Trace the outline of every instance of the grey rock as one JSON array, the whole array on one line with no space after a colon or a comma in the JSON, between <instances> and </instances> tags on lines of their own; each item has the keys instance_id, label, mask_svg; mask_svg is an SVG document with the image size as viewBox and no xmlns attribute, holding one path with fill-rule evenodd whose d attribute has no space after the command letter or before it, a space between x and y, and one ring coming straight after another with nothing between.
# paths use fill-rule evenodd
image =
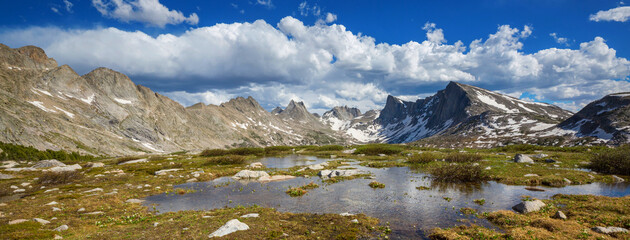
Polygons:
<instances>
[{"instance_id":1,"label":"grey rock","mask_svg":"<svg viewBox=\"0 0 630 240\"><path fill-rule=\"evenodd\" d=\"M238 231L248 230L249 228L248 224L243 223L236 219L232 219L215 231L208 236L209 238L218 237L222 237L224 236L232 233Z\"/></svg>"},{"instance_id":2,"label":"grey rock","mask_svg":"<svg viewBox=\"0 0 630 240\"><path fill-rule=\"evenodd\" d=\"M143 202L146 200L134 199L129 199L124 202L129 203L138 204Z\"/></svg>"},{"instance_id":3,"label":"grey rock","mask_svg":"<svg viewBox=\"0 0 630 240\"><path fill-rule=\"evenodd\" d=\"M259 216L259 214L257 213L249 213L251 214L246 214L241 216L241 218L258 218Z\"/></svg>"},{"instance_id":4,"label":"grey rock","mask_svg":"<svg viewBox=\"0 0 630 240\"><path fill-rule=\"evenodd\" d=\"M15 178L13 175L6 174L0 173L0 180L3 180Z\"/></svg>"},{"instance_id":5,"label":"grey rock","mask_svg":"<svg viewBox=\"0 0 630 240\"><path fill-rule=\"evenodd\" d=\"M88 163L86 166L90 168L95 168L104 167L105 165L104 163L100 162L90 162L92 163Z\"/></svg>"},{"instance_id":6,"label":"grey rock","mask_svg":"<svg viewBox=\"0 0 630 240\"><path fill-rule=\"evenodd\" d=\"M158 176L166 175L171 172L174 172L184 170L181 168L175 168L173 169L166 169L160 170L155 172L154 174Z\"/></svg>"},{"instance_id":7,"label":"grey rock","mask_svg":"<svg viewBox=\"0 0 630 240\"><path fill-rule=\"evenodd\" d=\"M265 166L260 162L256 162L249 164L248 167L254 169L264 168L263 167Z\"/></svg>"},{"instance_id":8,"label":"grey rock","mask_svg":"<svg viewBox=\"0 0 630 240\"><path fill-rule=\"evenodd\" d=\"M513 159L514 162L519 163L534 163L534 162L531 158L526 155L520 154L516 154L514 158Z\"/></svg>"},{"instance_id":9,"label":"grey rock","mask_svg":"<svg viewBox=\"0 0 630 240\"><path fill-rule=\"evenodd\" d=\"M615 175L613 175L612 178L613 178L613 182L625 182L625 179L622 178Z\"/></svg>"},{"instance_id":10,"label":"grey rock","mask_svg":"<svg viewBox=\"0 0 630 240\"><path fill-rule=\"evenodd\" d=\"M343 150L342 153L347 154L353 154L356 150L356 148L352 148L354 149Z\"/></svg>"},{"instance_id":11,"label":"grey rock","mask_svg":"<svg viewBox=\"0 0 630 240\"><path fill-rule=\"evenodd\" d=\"M359 223L358 219L353 219L352 221L351 219L351 223L359 224L357 223Z\"/></svg>"},{"instance_id":12,"label":"grey rock","mask_svg":"<svg viewBox=\"0 0 630 240\"><path fill-rule=\"evenodd\" d=\"M337 169L333 170L323 170L318 173L319 176L323 178L343 177L347 177L362 174L366 174L365 172L357 170L351 169Z\"/></svg>"},{"instance_id":13,"label":"grey rock","mask_svg":"<svg viewBox=\"0 0 630 240\"><path fill-rule=\"evenodd\" d=\"M537 174L525 174L524 177L539 177L539 175Z\"/></svg>"},{"instance_id":14,"label":"grey rock","mask_svg":"<svg viewBox=\"0 0 630 240\"><path fill-rule=\"evenodd\" d=\"M270 177L269 174L264 171L256 171L246 170L242 170L240 171L231 178L238 179L257 179L261 177Z\"/></svg>"},{"instance_id":15,"label":"grey rock","mask_svg":"<svg viewBox=\"0 0 630 240\"><path fill-rule=\"evenodd\" d=\"M570 179L565 178L562 180L566 183L564 184L571 185L572 183L572 181L568 180Z\"/></svg>"},{"instance_id":16,"label":"grey rock","mask_svg":"<svg viewBox=\"0 0 630 240\"><path fill-rule=\"evenodd\" d=\"M627 229L618 227L603 227L600 226L592 228L593 231L603 234L622 233L627 233L628 231Z\"/></svg>"},{"instance_id":17,"label":"grey rock","mask_svg":"<svg viewBox=\"0 0 630 240\"><path fill-rule=\"evenodd\" d=\"M18 219L10 221L9 220L8 225L11 225L23 223L29 221L26 219Z\"/></svg>"},{"instance_id":18,"label":"grey rock","mask_svg":"<svg viewBox=\"0 0 630 240\"><path fill-rule=\"evenodd\" d=\"M137 163L144 163L148 162L148 159L144 158L142 159L132 160L119 163L118 165L134 164Z\"/></svg>"},{"instance_id":19,"label":"grey rock","mask_svg":"<svg viewBox=\"0 0 630 240\"><path fill-rule=\"evenodd\" d=\"M565 220L567 219L566 215L561 211L557 211L553 217L553 218Z\"/></svg>"},{"instance_id":20,"label":"grey rock","mask_svg":"<svg viewBox=\"0 0 630 240\"><path fill-rule=\"evenodd\" d=\"M524 201L512 207L512 209L516 211L524 214L538 211L547 205L543 202L539 200L534 200L532 201Z\"/></svg>"},{"instance_id":21,"label":"grey rock","mask_svg":"<svg viewBox=\"0 0 630 240\"><path fill-rule=\"evenodd\" d=\"M61 166L53 167L47 170L47 171L54 172L74 171L81 169L83 168L78 164L74 164L74 165L65 166Z\"/></svg>"},{"instance_id":22,"label":"grey rock","mask_svg":"<svg viewBox=\"0 0 630 240\"><path fill-rule=\"evenodd\" d=\"M40 218L34 218L33 221L35 221L43 225L49 224L51 222Z\"/></svg>"},{"instance_id":23,"label":"grey rock","mask_svg":"<svg viewBox=\"0 0 630 240\"><path fill-rule=\"evenodd\" d=\"M544 161L547 163L555 163L558 161L551 159L545 159Z\"/></svg>"},{"instance_id":24,"label":"grey rock","mask_svg":"<svg viewBox=\"0 0 630 240\"><path fill-rule=\"evenodd\" d=\"M59 167L63 167L67 165L55 159L51 159L49 160L42 160L33 165L33 168L41 169L42 168Z\"/></svg>"},{"instance_id":25,"label":"grey rock","mask_svg":"<svg viewBox=\"0 0 630 240\"><path fill-rule=\"evenodd\" d=\"M538 159L548 157L548 155L543 153L540 153L538 154L530 156L534 158L540 158Z\"/></svg>"},{"instance_id":26,"label":"grey rock","mask_svg":"<svg viewBox=\"0 0 630 240\"><path fill-rule=\"evenodd\" d=\"M54 229L53 231L57 231L60 232L68 230L69 228L68 226L64 224L65 225L62 225Z\"/></svg>"}]
</instances>

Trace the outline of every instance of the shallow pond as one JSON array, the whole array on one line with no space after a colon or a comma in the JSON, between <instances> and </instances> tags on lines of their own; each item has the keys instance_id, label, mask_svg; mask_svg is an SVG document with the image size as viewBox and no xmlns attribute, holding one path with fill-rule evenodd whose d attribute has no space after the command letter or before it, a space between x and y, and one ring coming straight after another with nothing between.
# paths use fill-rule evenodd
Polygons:
<instances>
[{"instance_id":1,"label":"shallow pond","mask_svg":"<svg viewBox=\"0 0 630 240\"><path fill-rule=\"evenodd\" d=\"M185 210L204 210L241 205L256 205L275 208L280 211L299 213L362 213L380 219L382 223L389 222L392 230L390 237L394 239L424 238L427 231L435 227L446 227L458 225L457 219L469 219L479 225L492 227L489 223L471 216L463 216L457 209L464 207L471 207L481 212L508 209L520 202L521 196L526 195L543 199L559 193L568 194L589 194L609 196L625 196L630 194L630 184L609 184L597 183L556 188L544 188L544 192L526 190L524 186L513 186L492 182L480 184L432 185L426 174L415 172L405 167L386 168L378 169L352 165L358 169L371 172L376 179L355 179L328 185L322 183L319 177L298 178L285 181L264 183L239 181L226 177L207 182L181 184L173 187L194 189L198 192L182 195L158 195L147 197L145 205L157 204L157 209L161 212ZM297 165L304 165L320 163L329 159L293 155L285 158L268 158L259 160L268 167L288 168ZM307 184L313 181L321 186L311 190L303 197L290 197L285 192L288 188ZM372 189L367 185L374 180L386 184L384 189ZM482 198L486 200L484 205L476 205L473 200ZM431 190L417 190L417 186L428 186ZM443 198L450 198L449 202Z\"/></svg>"}]
</instances>

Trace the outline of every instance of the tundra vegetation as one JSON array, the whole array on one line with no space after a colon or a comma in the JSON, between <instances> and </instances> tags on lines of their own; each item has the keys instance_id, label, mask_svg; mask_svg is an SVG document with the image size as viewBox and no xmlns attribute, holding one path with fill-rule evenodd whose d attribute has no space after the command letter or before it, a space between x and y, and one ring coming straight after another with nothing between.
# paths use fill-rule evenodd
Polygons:
<instances>
[{"instance_id":1,"label":"tundra vegetation","mask_svg":"<svg viewBox=\"0 0 630 240\"><path fill-rule=\"evenodd\" d=\"M157 213L149 207L129 201L163 193L188 194L194 190L174 187L193 178L197 181L207 181L225 176L232 176L260 157L296 154L333 158L324 169L333 169L345 165L349 161L358 161L361 165L373 167L407 166L414 171L429 173L436 183L494 181L507 184L560 186L615 181L613 174L628 180L629 148L585 147L564 148L520 145L489 149L443 149L423 148L403 145L374 144L355 146L282 146L259 148L210 149L197 154L182 152L150 156L127 156L123 157L85 156L75 153L60 153L56 151L40 151L27 147L3 144L2 159L16 161L15 168L32 166L37 160L55 158L68 165L79 164L83 169L69 172L33 171L8 172L0 169L3 174L11 174L13 178L0 180L0 239L49 239L57 235L70 239L150 238L155 237L189 239L204 238L231 219L238 219L250 226L250 230L231 233L228 238L241 239L267 238L272 239L356 239L387 236L389 227L374 218L362 214L343 216L338 214L286 213L258 206L240 206L210 210ZM477 209L486 202L478 198L461 212L486 219L502 230L494 230L472 224L434 229L429 237L436 239L572 239L576 238L593 239L608 237L628 239L628 234L604 235L588 230L598 224L630 228L630 197L613 198L609 197L573 195L558 195L544 201L548 206L538 213L516 214L510 211L480 213ZM270 175L315 176L320 171L293 167L288 169L265 169ZM517 154L542 154L548 155L542 158L534 158L534 164L516 163L511 160ZM287 194L296 197L320 186L312 182L303 186L288 189ZM564 211L569 219L561 220L551 218L557 209ZM239 218L246 213L259 213L259 218ZM69 230L59 232L53 230L63 224L68 225ZM51 221L47 225L34 222L34 217ZM88 167L93 162L103 162L104 167ZM344 179L331 178L325 184L333 184ZM19 186L25 192L15 192L11 186ZM593 169L600 174L587 173L583 168ZM147 159L138 163L120 164L139 159ZM18 219L28 220L17 224L7 223ZM419 190L430 189L426 186L417 186ZM177 169L163 174L158 171ZM385 186L375 182L373 187ZM525 177L533 173L537 177Z\"/></svg>"}]
</instances>

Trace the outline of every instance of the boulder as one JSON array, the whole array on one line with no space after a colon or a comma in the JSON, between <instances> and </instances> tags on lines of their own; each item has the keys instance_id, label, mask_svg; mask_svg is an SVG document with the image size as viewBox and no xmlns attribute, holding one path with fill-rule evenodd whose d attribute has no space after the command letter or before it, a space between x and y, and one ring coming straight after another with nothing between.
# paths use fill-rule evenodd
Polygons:
<instances>
[{"instance_id":1,"label":"boulder","mask_svg":"<svg viewBox=\"0 0 630 240\"><path fill-rule=\"evenodd\" d=\"M49 160L42 160L36 163L32 168L36 168L38 169L42 168L59 167L63 167L67 165L55 159L51 159Z\"/></svg>"},{"instance_id":2,"label":"boulder","mask_svg":"<svg viewBox=\"0 0 630 240\"><path fill-rule=\"evenodd\" d=\"M0 166L0 168L12 168L18 165L20 165L15 161L4 161L2 162L2 166Z\"/></svg>"},{"instance_id":3,"label":"boulder","mask_svg":"<svg viewBox=\"0 0 630 240\"><path fill-rule=\"evenodd\" d=\"M86 166L86 167L93 168L104 167L105 165L104 163L100 162L90 162L92 163L88 163Z\"/></svg>"},{"instance_id":4,"label":"boulder","mask_svg":"<svg viewBox=\"0 0 630 240\"><path fill-rule=\"evenodd\" d=\"M538 211L547 205L543 202L539 200L534 200L532 201L524 201L512 207L512 209L516 211L524 214Z\"/></svg>"},{"instance_id":5,"label":"boulder","mask_svg":"<svg viewBox=\"0 0 630 240\"><path fill-rule=\"evenodd\" d=\"M259 216L259 214L257 213L249 213L251 214L246 214L241 216L241 218L258 218Z\"/></svg>"},{"instance_id":6,"label":"boulder","mask_svg":"<svg viewBox=\"0 0 630 240\"><path fill-rule=\"evenodd\" d=\"M519 163L534 163L534 162L531 158L526 155L521 154L517 154L513 159L514 162Z\"/></svg>"},{"instance_id":7,"label":"boulder","mask_svg":"<svg viewBox=\"0 0 630 240\"><path fill-rule=\"evenodd\" d=\"M313 164L315 165L310 165L306 167L306 169L313 170L321 170L325 168L323 164Z\"/></svg>"},{"instance_id":8,"label":"boulder","mask_svg":"<svg viewBox=\"0 0 630 240\"><path fill-rule=\"evenodd\" d=\"M268 178L270 177L269 174L264 171L256 171L246 170L242 170L240 171L231 178L238 179L258 179L262 177L266 177Z\"/></svg>"},{"instance_id":9,"label":"boulder","mask_svg":"<svg viewBox=\"0 0 630 240\"><path fill-rule=\"evenodd\" d=\"M356 148L352 148L354 149L344 150L343 149L342 153L347 154L353 154L356 150Z\"/></svg>"},{"instance_id":10,"label":"boulder","mask_svg":"<svg viewBox=\"0 0 630 240\"><path fill-rule=\"evenodd\" d=\"M74 164L74 165L65 166L61 166L53 167L47 170L47 171L54 172L74 171L81 169L83 168L78 164Z\"/></svg>"},{"instance_id":11,"label":"boulder","mask_svg":"<svg viewBox=\"0 0 630 240\"><path fill-rule=\"evenodd\" d=\"M268 177L264 177L264 176L259 178L258 181L264 182L275 181L282 181L292 179L296 178L294 177L296 176L286 175L273 175L275 176Z\"/></svg>"},{"instance_id":12,"label":"boulder","mask_svg":"<svg viewBox=\"0 0 630 240\"><path fill-rule=\"evenodd\" d=\"M8 225L11 225L23 223L29 221L26 219L18 219L10 221L9 220Z\"/></svg>"},{"instance_id":13,"label":"boulder","mask_svg":"<svg viewBox=\"0 0 630 240\"><path fill-rule=\"evenodd\" d=\"M68 226L64 224L65 225L62 225L54 229L53 231L57 231L59 232L68 230L69 228Z\"/></svg>"},{"instance_id":14,"label":"boulder","mask_svg":"<svg viewBox=\"0 0 630 240\"><path fill-rule=\"evenodd\" d=\"M628 231L627 229L618 227L595 227L591 229L594 231L603 234L622 233L627 233Z\"/></svg>"},{"instance_id":15,"label":"boulder","mask_svg":"<svg viewBox=\"0 0 630 240\"><path fill-rule=\"evenodd\" d=\"M537 174L525 174L524 177L539 177L539 175Z\"/></svg>"},{"instance_id":16,"label":"boulder","mask_svg":"<svg viewBox=\"0 0 630 240\"><path fill-rule=\"evenodd\" d=\"M221 237L237 231L248 230L249 228L248 224L243 223L236 219L233 219L229 221L224 225L217 230L212 233L207 237L211 238L216 237Z\"/></svg>"},{"instance_id":17,"label":"boulder","mask_svg":"<svg viewBox=\"0 0 630 240\"><path fill-rule=\"evenodd\" d=\"M353 219L352 221L351 219L351 223L359 224L357 223L359 223L358 219Z\"/></svg>"},{"instance_id":18,"label":"boulder","mask_svg":"<svg viewBox=\"0 0 630 240\"><path fill-rule=\"evenodd\" d=\"M566 215L561 211L557 211L553 217L554 218L558 219L565 220L567 219Z\"/></svg>"},{"instance_id":19,"label":"boulder","mask_svg":"<svg viewBox=\"0 0 630 240\"><path fill-rule=\"evenodd\" d=\"M82 192L85 193L89 193L97 192L101 192L105 191L101 188L96 188Z\"/></svg>"},{"instance_id":20,"label":"boulder","mask_svg":"<svg viewBox=\"0 0 630 240\"><path fill-rule=\"evenodd\" d=\"M248 167L254 169L264 168L263 167L265 166L260 162L256 162L249 164Z\"/></svg>"},{"instance_id":21,"label":"boulder","mask_svg":"<svg viewBox=\"0 0 630 240\"><path fill-rule=\"evenodd\" d=\"M548 155L543 153L538 153L540 154L537 154L530 157L537 158L543 158L548 157Z\"/></svg>"},{"instance_id":22,"label":"boulder","mask_svg":"<svg viewBox=\"0 0 630 240\"><path fill-rule=\"evenodd\" d=\"M626 180L622 178L615 175L613 175L612 178L613 178L613 182L623 182Z\"/></svg>"},{"instance_id":23,"label":"boulder","mask_svg":"<svg viewBox=\"0 0 630 240\"><path fill-rule=\"evenodd\" d=\"M38 171L38 169L33 168L29 167L25 167L23 168L6 168L5 171L15 172L28 171Z\"/></svg>"},{"instance_id":24,"label":"boulder","mask_svg":"<svg viewBox=\"0 0 630 240\"><path fill-rule=\"evenodd\" d=\"M196 182L199 180L196 178L191 178L186 181L188 183Z\"/></svg>"},{"instance_id":25,"label":"boulder","mask_svg":"<svg viewBox=\"0 0 630 240\"><path fill-rule=\"evenodd\" d=\"M11 179L15 177L12 175L0 173L0 180L2 180Z\"/></svg>"},{"instance_id":26,"label":"boulder","mask_svg":"<svg viewBox=\"0 0 630 240\"><path fill-rule=\"evenodd\" d=\"M184 169L180 168L176 168L174 169L166 169L160 170L155 172L154 174L158 176L165 175L170 172L180 171Z\"/></svg>"},{"instance_id":27,"label":"boulder","mask_svg":"<svg viewBox=\"0 0 630 240\"><path fill-rule=\"evenodd\" d=\"M34 218L33 221L35 221L43 225L49 224L51 222L40 218Z\"/></svg>"},{"instance_id":28,"label":"boulder","mask_svg":"<svg viewBox=\"0 0 630 240\"><path fill-rule=\"evenodd\" d=\"M144 202L144 200L136 199L129 199L124 202L128 203L132 203L136 204L136 203L138 204Z\"/></svg>"},{"instance_id":29,"label":"boulder","mask_svg":"<svg viewBox=\"0 0 630 240\"><path fill-rule=\"evenodd\" d=\"M326 177L330 178L335 177L347 177L361 174L365 174L365 172L357 170L351 169L336 169L334 170L322 170L317 174L321 177Z\"/></svg>"},{"instance_id":30,"label":"boulder","mask_svg":"<svg viewBox=\"0 0 630 240\"><path fill-rule=\"evenodd\" d=\"M141 159L133 160L123 162L118 164L119 165L124 165L128 164L141 163L147 162L149 161L145 158Z\"/></svg>"},{"instance_id":31,"label":"boulder","mask_svg":"<svg viewBox=\"0 0 630 240\"><path fill-rule=\"evenodd\" d=\"M545 159L545 161L544 159L545 163L555 163L558 161L551 159Z\"/></svg>"}]
</instances>

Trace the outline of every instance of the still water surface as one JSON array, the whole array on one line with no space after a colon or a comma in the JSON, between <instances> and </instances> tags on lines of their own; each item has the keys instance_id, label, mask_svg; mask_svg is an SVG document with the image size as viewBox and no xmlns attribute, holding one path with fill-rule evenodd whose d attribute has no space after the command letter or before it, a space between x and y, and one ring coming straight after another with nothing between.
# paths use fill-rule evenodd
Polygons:
<instances>
[{"instance_id":1,"label":"still water surface","mask_svg":"<svg viewBox=\"0 0 630 240\"><path fill-rule=\"evenodd\" d=\"M173 186L177 188L192 188L198 192L182 195L158 195L147 197L145 205L157 204L157 209L161 212L187 210L205 210L242 205L246 206L255 204L264 207L271 207L283 212L306 213L362 213L380 219L382 223L389 222L392 230L390 237L394 239L425 238L426 232L435 227L448 227L461 224L457 219L469 219L479 225L495 228L487 222L470 216L465 216L458 212L458 208L467 207L476 208L479 212L509 209L519 203L522 195L527 195L541 199L549 198L556 194L590 194L616 197L630 195L630 184L612 184L596 183L584 185L576 185L559 188L551 188L539 187L547 190L543 192L527 191L524 186L514 186L493 182L477 184L436 185L423 173L417 173L405 167L384 168L378 169L353 165L358 169L371 172L375 179L355 179L328 185L322 183L320 177L298 178L285 181L264 183L233 180L228 177L219 178L209 182L189 183ZM291 155L286 157L265 158L258 160L269 168L286 168L298 165L316 164L329 160L310 156ZM285 192L288 188L307 184L313 181L321 186L312 190L302 197L290 197ZM385 189L372 189L367 185L374 180L386 184ZM472 200L484 198L487 202L482 206L475 204ZM431 186L432 190L417 190L418 186ZM449 201L444 200L445 196L453 200Z\"/></svg>"}]
</instances>

